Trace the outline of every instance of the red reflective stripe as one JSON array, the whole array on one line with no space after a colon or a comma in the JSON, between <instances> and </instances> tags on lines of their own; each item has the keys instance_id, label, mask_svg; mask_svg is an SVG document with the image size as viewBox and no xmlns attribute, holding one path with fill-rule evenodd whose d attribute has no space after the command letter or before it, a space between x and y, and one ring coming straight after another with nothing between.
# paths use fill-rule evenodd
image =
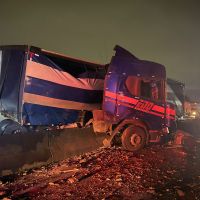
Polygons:
<instances>
[{"instance_id":1,"label":"red reflective stripe","mask_svg":"<svg viewBox=\"0 0 200 200\"><path fill-rule=\"evenodd\" d=\"M117 95L118 100L124 101L132 104L135 104L139 101L133 98L127 97L128 96Z\"/></svg>"},{"instance_id":2,"label":"red reflective stripe","mask_svg":"<svg viewBox=\"0 0 200 200\"><path fill-rule=\"evenodd\" d=\"M131 105L124 102L119 102L118 105L123 105L127 107L133 108L135 107ZM111 99L108 97L107 96L106 101L110 101L111 102L116 103L116 100Z\"/></svg>"},{"instance_id":3,"label":"red reflective stripe","mask_svg":"<svg viewBox=\"0 0 200 200\"><path fill-rule=\"evenodd\" d=\"M152 111L147 112L149 113L160 117L164 117L164 115L163 114L159 114Z\"/></svg>"},{"instance_id":4,"label":"red reflective stripe","mask_svg":"<svg viewBox=\"0 0 200 200\"><path fill-rule=\"evenodd\" d=\"M106 97L108 97L112 98L116 100L116 99L121 100L117 103L119 104L142 111L143 112L155 115L160 117L164 117L165 108L157 105L154 105L151 111L140 109L130 105L131 104L127 104L130 103L134 105L136 105L137 104L139 100L132 98L126 96L118 95L115 93L108 91L106 91L105 94ZM171 115L175 115L175 111L173 109L167 108L167 111L170 112ZM167 118L175 120L174 119L174 117L170 116L166 116ZM114 101L111 99L106 99L106 100L116 103L116 101ZM157 112L161 112L159 113L155 113ZM155 110L156 112L154 112Z\"/></svg>"},{"instance_id":5,"label":"red reflective stripe","mask_svg":"<svg viewBox=\"0 0 200 200\"><path fill-rule=\"evenodd\" d=\"M134 108L136 110L137 110L147 113L161 117L164 117L164 115L157 113L156 113L152 111L147 111L140 109L142 110L138 109L137 109L133 106L129 104L124 102L120 102L119 104L127 107ZM116 103L115 100L108 98L106 100L111 102Z\"/></svg>"},{"instance_id":6,"label":"red reflective stripe","mask_svg":"<svg viewBox=\"0 0 200 200\"><path fill-rule=\"evenodd\" d=\"M134 106L124 102L119 102L118 105L123 105L127 107L134 108L136 108Z\"/></svg>"},{"instance_id":7,"label":"red reflective stripe","mask_svg":"<svg viewBox=\"0 0 200 200\"><path fill-rule=\"evenodd\" d=\"M176 113L175 110L174 110L170 108L166 108L166 113L171 113L169 114L175 116Z\"/></svg>"},{"instance_id":8,"label":"red reflective stripe","mask_svg":"<svg viewBox=\"0 0 200 200\"><path fill-rule=\"evenodd\" d=\"M117 97L116 93L111 92L107 91L105 92L105 96L110 97L116 99Z\"/></svg>"},{"instance_id":9,"label":"red reflective stripe","mask_svg":"<svg viewBox=\"0 0 200 200\"><path fill-rule=\"evenodd\" d=\"M105 94L105 96L116 99L117 97L118 100L127 102L133 104L135 104L139 101L137 100L136 99L121 95L116 95L118 94L108 91L106 91Z\"/></svg>"},{"instance_id":10,"label":"red reflective stripe","mask_svg":"<svg viewBox=\"0 0 200 200\"><path fill-rule=\"evenodd\" d=\"M154 111L161 112L159 113L164 113L165 111L165 109L164 108L160 106L154 105L152 109Z\"/></svg>"}]
</instances>

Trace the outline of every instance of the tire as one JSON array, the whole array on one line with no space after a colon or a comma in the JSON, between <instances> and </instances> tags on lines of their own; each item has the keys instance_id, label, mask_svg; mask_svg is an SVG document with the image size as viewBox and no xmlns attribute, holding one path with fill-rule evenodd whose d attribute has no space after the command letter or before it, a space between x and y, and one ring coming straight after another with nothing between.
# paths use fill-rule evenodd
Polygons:
<instances>
[{"instance_id":1,"label":"tire","mask_svg":"<svg viewBox=\"0 0 200 200\"><path fill-rule=\"evenodd\" d=\"M123 132L122 136L121 137L122 145L124 149L130 151L134 152L138 152L140 150L145 146L147 138L147 136L143 128L137 126L131 125L130 126L126 128Z\"/></svg>"},{"instance_id":2,"label":"tire","mask_svg":"<svg viewBox=\"0 0 200 200\"><path fill-rule=\"evenodd\" d=\"M20 133L18 132L22 133L20 132L26 132L26 131L25 127L22 126L16 122L10 119L6 119L0 122L0 135L12 134L17 132Z\"/></svg>"}]
</instances>

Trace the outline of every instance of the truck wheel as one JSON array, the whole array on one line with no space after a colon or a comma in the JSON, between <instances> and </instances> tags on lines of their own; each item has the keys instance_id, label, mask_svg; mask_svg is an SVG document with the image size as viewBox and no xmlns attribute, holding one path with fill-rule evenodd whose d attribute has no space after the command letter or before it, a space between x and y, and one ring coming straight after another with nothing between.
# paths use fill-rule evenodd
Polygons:
<instances>
[{"instance_id":1,"label":"truck wheel","mask_svg":"<svg viewBox=\"0 0 200 200\"><path fill-rule=\"evenodd\" d=\"M145 131L141 128L137 126L132 125L130 126L124 130L124 131L121 138L123 148L129 151L136 152L140 150L144 147L146 143L146 139L147 139Z\"/></svg>"},{"instance_id":2,"label":"truck wheel","mask_svg":"<svg viewBox=\"0 0 200 200\"><path fill-rule=\"evenodd\" d=\"M26 132L26 131L25 127L22 126L16 122L10 119L6 119L0 122L0 135L12 134L18 132Z\"/></svg>"}]
</instances>

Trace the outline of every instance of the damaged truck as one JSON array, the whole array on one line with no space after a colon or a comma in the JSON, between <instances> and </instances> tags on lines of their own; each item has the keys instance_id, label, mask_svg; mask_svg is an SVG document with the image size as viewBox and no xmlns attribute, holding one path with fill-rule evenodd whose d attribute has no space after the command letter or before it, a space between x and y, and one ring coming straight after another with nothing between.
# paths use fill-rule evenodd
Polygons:
<instances>
[{"instance_id":1,"label":"damaged truck","mask_svg":"<svg viewBox=\"0 0 200 200\"><path fill-rule=\"evenodd\" d=\"M173 103L168 102L166 93L167 83L165 67L157 63L139 59L126 50L119 46L115 46L115 54L112 58L109 64L104 65L81 60L69 57L32 46L0 46L0 147L0 175L6 175L21 170L28 169L46 164L63 159L70 156L80 154L94 149L102 145L109 146L116 143L121 145L127 150L135 152L139 150L150 143L160 142L164 138L171 136L176 130L176 111Z\"/></svg>"}]
</instances>

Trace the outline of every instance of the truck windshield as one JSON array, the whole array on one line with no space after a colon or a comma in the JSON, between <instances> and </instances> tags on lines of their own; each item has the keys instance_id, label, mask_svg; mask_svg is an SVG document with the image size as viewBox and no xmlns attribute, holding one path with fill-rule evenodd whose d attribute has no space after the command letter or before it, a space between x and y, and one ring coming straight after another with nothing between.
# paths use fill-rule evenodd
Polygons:
<instances>
[{"instance_id":1,"label":"truck windshield","mask_svg":"<svg viewBox=\"0 0 200 200\"><path fill-rule=\"evenodd\" d=\"M170 85L167 84L167 102L169 103L173 103L171 104L175 105L175 109L177 114L177 116L182 116L184 111L183 110L183 105L182 103L173 90L170 86Z\"/></svg>"}]
</instances>

